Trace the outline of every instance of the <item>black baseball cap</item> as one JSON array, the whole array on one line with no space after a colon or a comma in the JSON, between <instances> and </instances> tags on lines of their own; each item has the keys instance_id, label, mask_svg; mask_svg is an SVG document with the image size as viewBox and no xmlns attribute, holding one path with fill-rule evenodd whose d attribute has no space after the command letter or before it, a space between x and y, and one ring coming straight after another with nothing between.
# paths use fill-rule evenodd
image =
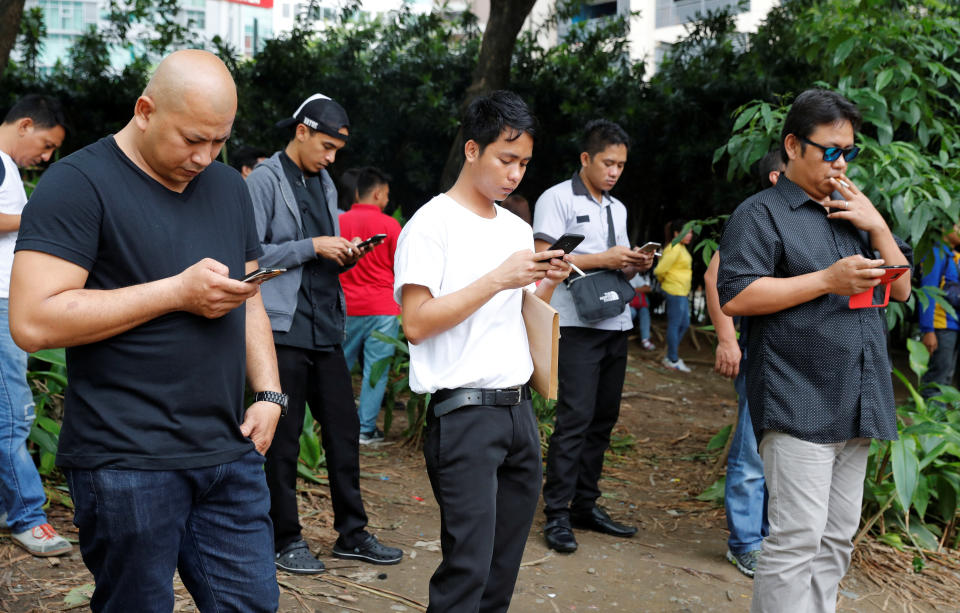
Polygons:
<instances>
[{"instance_id":1,"label":"black baseball cap","mask_svg":"<svg viewBox=\"0 0 960 613\"><path fill-rule=\"evenodd\" d=\"M276 123L277 128L289 128L301 123L314 130L324 133L342 140L347 140L347 135L340 133L339 129L350 126L348 115L343 107L329 97L322 94L316 93L305 100L297 109L293 115Z\"/></svg>"}]
</instances>

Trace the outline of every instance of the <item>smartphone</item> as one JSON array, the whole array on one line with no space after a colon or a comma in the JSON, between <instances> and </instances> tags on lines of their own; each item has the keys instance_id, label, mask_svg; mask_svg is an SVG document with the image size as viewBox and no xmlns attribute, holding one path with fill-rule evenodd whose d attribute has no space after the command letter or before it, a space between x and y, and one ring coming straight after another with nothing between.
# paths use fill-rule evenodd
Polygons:
<instances>
[{"instance_id":1,"label":"smartphone","mask_svg":"<svg viewBox=\"0 0 960 613\"><path fill-rule=\"evenodd\" d=\"M646 243L639 248L639 251L646 254L653 254L659 256L661 255L660 251L661 243L652 241Z\"/></svg>"},{"instance_id":2,"label":"smartphone","mask_svg":"<svg viewBox=\"0 0 960 613\"><path fill-rule=\"evenodd\" d=\"M244 276L241 281L249 283L250 282L262 282L286 272L287 268L268 268L262 267Z\"/></svg>"},{"instance_id":3,"label":"smartphone","mask_svg":"<svg viewBox=\"0 0 960 613\"><path fill-rule=\"evenodd\" d=\"M379 244L387 238L387 234L382 233L380 234L376 234L361 242L356 246L361 249L371 245L375 246Z\"/></svg>"},{"instance_id":4,"label":"smartphone","mask_svg":"<svg viewBox=\"0 0 960 613\"><path fill-rule=\"evenodd\" d=\"M564 234L552 245L547 249L548 251L561 250L566 254L570 253L585 239L584 235L578 234Z\"/></svg>"},{"instance_id":5,"label":"smartphone","mask_svg":"<svg viewBox=\"0 0 960 613\"><path fill-rule=\"evenodd\" d=\"M889 284L901 277L905 273L911 270L910 265L884 265L876 267L885 271L884 275L881 279L881 284Z\"/></svg>"},{"instance_id":6,"label":"smartphone","mask_svg":"<svg viewBox=\"0 0 960 613\"><path fill-rule=\"evenodd\" d=\"M858 294L850 296L849 301L849 308L856 308L884 307L888 304L890 292L890 284L912 269L907 265L883 265L875 268L884 269L884 274L880 280L880 284L876 287ZM878 288L882 288L884 296L881 302L874 302L874 291Z\"/></svg>"}]
</instances>

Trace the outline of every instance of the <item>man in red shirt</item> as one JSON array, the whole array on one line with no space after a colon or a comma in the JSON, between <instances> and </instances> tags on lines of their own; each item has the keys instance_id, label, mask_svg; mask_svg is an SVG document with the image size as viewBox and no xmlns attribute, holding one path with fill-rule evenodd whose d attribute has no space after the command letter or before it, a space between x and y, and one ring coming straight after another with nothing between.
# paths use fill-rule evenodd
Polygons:
<instances>
[{"instance_id":1,"label":"man in red shirt","mask_svg":"<svg viewBox=\"0 0 960 613\"><path fill-rule=\"evenodd\" d=\"M339 217L341 234L345 238L359 237L365 240L379 234L386 234L385 238L354 266L340 276L347 306L346 339L343 347L348 367L352 369L362 347L363 353L363 374L358 409L360 424L359 443L366 444L382 441L385 435L376 424L388 377L385 370L377 381L370 381L371 366L394 354L394 346L372 337L372 332L378 331L392 338L397 336L400 309L393 297L394 273L394 255L401 228L398 221L382 212L389 201L389 176L374 167L361 168L357 176L357 203Z\"/></svg>"}]
</instances>

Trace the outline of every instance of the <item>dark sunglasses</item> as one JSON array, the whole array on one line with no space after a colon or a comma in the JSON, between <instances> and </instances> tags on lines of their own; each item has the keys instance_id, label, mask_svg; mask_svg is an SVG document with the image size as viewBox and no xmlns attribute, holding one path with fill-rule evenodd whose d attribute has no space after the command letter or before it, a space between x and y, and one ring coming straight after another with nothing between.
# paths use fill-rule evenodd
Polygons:
<instances>
[{"instance_id":1,"label":"dark sunglasses","mask_svg":"<svg viewBox=\"0 0 960 613\"><path fill-rule=\"evenodd\" d=\"M860 148L856 146L852 146L847 148L833 147L827 147L812 141L805 137L799 137L801 141L819 148L823 151L823 160L827 162L835 162L842 154L846 162L852 161L860 152Z\"/></svg>"}]
</instances>

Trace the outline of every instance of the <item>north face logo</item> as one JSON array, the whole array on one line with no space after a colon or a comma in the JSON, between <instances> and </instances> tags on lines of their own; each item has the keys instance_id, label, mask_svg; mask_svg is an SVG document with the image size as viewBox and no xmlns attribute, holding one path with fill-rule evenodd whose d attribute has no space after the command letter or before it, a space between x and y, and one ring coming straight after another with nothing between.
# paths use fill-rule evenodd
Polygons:
<instances>
[{"instance_id":1,"label":"north face logo","mask_svg":"<svg viewBox=\"0 0 960 613\"><path fill-rule=\"evenodd\" d=\"M611 290L599 296L599 300L602 302L610 302L619 300L619 296L616 291Z\"/></svg>"}]
</instances>

